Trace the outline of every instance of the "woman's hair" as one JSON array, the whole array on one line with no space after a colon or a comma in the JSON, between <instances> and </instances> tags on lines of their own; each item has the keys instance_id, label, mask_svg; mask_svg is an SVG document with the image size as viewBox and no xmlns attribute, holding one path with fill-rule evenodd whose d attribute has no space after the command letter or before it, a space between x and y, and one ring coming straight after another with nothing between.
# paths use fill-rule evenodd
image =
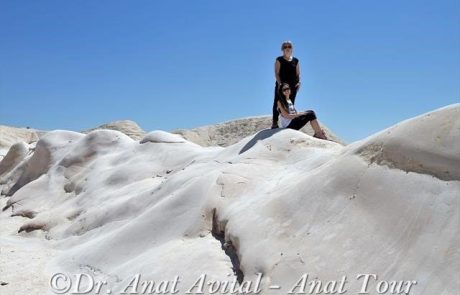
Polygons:
<instances>
[{"instance_id":1,"label":"woman's hair","mask_svg":"<svg viewBox=\"0 0 460 295\"><path fill-rule=\"evenodd\" d=\"M293 47L293 43L289 40L286 40L285 42L284 40L281 46L281 50L285 49L283 47L286 45L291 45L291 47Z\"/></svg>"},{"instance_id":2,"label":"woman's hair","mask_svg":"<svg viewBox=\"0 0 460 295\"><path fill-rule=\"evenodd\" d=\"M282 90L286 88L290 88L289 84L285 83L282 83L281 87L279 89L279 99L282 105L287 112L289 109L287 101Z\"/></svg>"}]
</instances>

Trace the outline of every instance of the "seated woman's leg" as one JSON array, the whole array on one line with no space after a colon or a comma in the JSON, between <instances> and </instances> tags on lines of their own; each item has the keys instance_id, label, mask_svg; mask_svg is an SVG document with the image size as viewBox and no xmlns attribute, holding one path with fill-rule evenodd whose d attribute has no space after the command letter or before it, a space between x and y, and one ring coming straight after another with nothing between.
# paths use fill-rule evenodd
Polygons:
<instances>
[{"instance_id":1,"label":"seated woman's leg","mask_svg":"<svg viewBox=\"0 0 460 295\"><path fill-rule=\"evenodd\" d=\"M315 115L314 111L310 110L308 111L306 111L306 113L293 119L289 125L286 127L292 129L299 130L307 124L308 122L316 119L316 115Z\"/></svg>"},{"instance_id":2,"label":"seated woman's leg","mask_svg":"<svg viewBox=\"0 0 460 295\"><path fill-rule=\"evenodd\" d=\"M328 139L325 133L321 128L317 120L315 115L315 119L311 120L310 123L315 133L314 133L313 137L319 138L321 139L328 140Z\"/></svg>"}]
</instances>

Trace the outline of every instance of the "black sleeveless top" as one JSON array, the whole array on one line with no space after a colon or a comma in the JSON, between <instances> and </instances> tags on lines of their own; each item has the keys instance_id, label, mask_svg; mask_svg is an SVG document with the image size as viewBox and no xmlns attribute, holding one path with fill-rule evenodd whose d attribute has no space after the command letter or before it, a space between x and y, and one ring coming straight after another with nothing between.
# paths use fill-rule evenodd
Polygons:
<instances>
[{"instance_id":1,"label":"black sleeveless top","mask_svg":"<svg viewBox=\"0 0 460 295\"><path fill-rule=\"evenodd\" d=\"M298 83L299 82L298 80L296 68L298 64L299 60L297 58L293 57L291 61L286 60L283 56L279 56L276 60L279 61L280 65L279 75L281 82L291 84L289 85L294 85Z\"/></svg>"}]
</instances>

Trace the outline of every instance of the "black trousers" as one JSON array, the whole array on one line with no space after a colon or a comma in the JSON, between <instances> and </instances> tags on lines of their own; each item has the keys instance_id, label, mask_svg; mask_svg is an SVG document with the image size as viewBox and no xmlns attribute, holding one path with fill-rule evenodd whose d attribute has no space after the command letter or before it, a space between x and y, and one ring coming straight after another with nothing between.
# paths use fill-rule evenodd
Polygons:
<instances>
[{"instance_id":1,"label":"black trousers","mask_svg":"<svg viewBox=\"0 0 460 295\"><path fill-rule=\"evenodd\" d=\"M281 90L279 86L278 87L278 82L275 82L274 97L274 99L272 111L273 112L272 123L276 125L278 121L279 111L278 113L277 101L279 100L279 96L284 95L279 91ZM292 103L295 103L296 93L297 95L297 90L295 86L296 83L293 84L289 83L291 90L290 100L291 98Z\"/></svg>"},{"instance_id":2,"label":"black trousers","mask_svg":"<svg viewBox=\"0 0 460 295\"><path fill-rule=\"evenodd\" d=\"M314 120L317 118L315 112L312 110L307 110L306 113L293 119L290 123L286 128L290 128L292 129L299 130L303 127L310 121Z\"/></svg>"}]
</instances>

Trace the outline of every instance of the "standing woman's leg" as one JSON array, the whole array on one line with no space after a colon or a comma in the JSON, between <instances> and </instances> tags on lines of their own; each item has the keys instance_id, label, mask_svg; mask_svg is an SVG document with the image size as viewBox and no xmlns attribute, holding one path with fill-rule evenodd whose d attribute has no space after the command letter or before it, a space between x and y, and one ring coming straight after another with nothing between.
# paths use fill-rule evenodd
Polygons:
<instances>
[{"instance_id":1,"label":"standing woman's leg","mask_svg":"<svg viewBox=\"0 0 460 295\"><path fill-rule=\"evenodd\" d=\"M297 93L297 87L296 89L295 84L291 85L290 86L291 90L291 94L290 98L293 104L295 104L295 101Z\"/></svg>"}]
</instances>

